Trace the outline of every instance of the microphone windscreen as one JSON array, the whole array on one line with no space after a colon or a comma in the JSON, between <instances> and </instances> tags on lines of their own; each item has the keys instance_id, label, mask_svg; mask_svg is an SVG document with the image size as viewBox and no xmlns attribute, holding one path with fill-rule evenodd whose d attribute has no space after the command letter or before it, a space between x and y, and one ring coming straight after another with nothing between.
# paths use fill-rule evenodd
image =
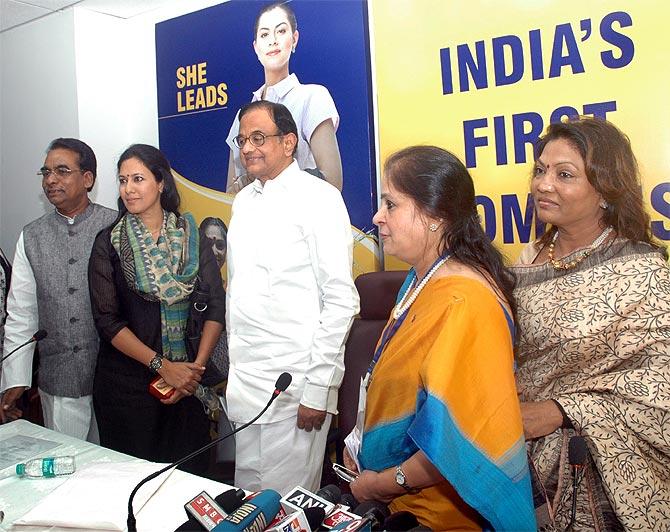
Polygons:
<instances>
[{"instance_id":1,"label":"microphone windscreen","mask_svg":"<svg viewBox=\"0 0 670 532\"><path fill-rule=\"evenodd\" d=\"M323 521L325 517L325 510L320 507L311 507L302 509L304 513L308 523L311 530L317 530Z\"/></svg>"},{"instance_id":2,"label":"microphone windscreen","mask_svg":"<svg viewBox=\"0 0 670 532\"><path fill-rule=\"evenodd\" d=\"M574 466L580 466L585 464L588 452L588 449L586 443L585 438L581 436L572 436L569 441L569 446L568 453L569 463Z\"/></svg>"},{"instance_id":3,"label":"microphone windscreen","mask_svg":"<svg viewBox=\"0 0 670 532\"><path fill-rule=\"evenodd\" d=\"M316 493L317 496L321 497L334 504L338 504L340 501L342 496L342 492L338 486L333 484L329 484L319 489Z\"/></svg>"},{"instance_id":4,"label":"microphone windscreen","mask_svg":"<svg viewBox=\"0 0 670 532\"><path fill-rule=\"evenodd\" d=\"M261 491L251 499L247 500L234 512L230 514L213 529L214 532L241 532L248 529L259 530L264 530L275 517L280 510L280 494L274 490L266 489Z\"/></svg>"},{"instance_id":5,"label":"microphone windscreen","mask_svg":"<svg viewBox=\"0 0 670 532\"><path fill-rule=\"evenodd\" d=\"M345 493L341 495L340 503L347 506L352 510L357 507L359 503L351 493Z\"/></svg>"},{"instance_id":6,"label":"microphone windscreen","mask_svg":"<svg viewBox=\"0 0 670 532\"><path fill-rule=\"evenodd\" d=\"M384 504L378 501L366 501L357 506L352 512L363 517L370 517L375 521L377 525L381 525L390 514L388 507Z\"/></svg>"},{"instance_id":7,"label":"microphone windscreen","mask_svg":"<svg viewBox=\"0 0 670 532\"><path fill-rule=\"evenodd\" d=\"M244 490L233 488L222 493L214 499L224 511L228 514L232 513L243 505L245 494Z\"/></svg>"},{"instance_id":8,"label":"microphone windscreen","mask_svg":"<svg viewBox=\"0 0 670 532\"><path fill-rule=\"evenodd\" d=\"M275 385L276 390L282 392L286 390L291 383L292 379L291 374L287 372L283 372L278 378Z\"/></svg>"},{"instance_id":9,"label":"microphone windscreen","mask_svg":"<svg viewBox=\"0 0 670 532\"><path fill-rule=\"evenodd\" d=\"M47 337L47 331L43 329L39 329L33 336L33 338L35 341L39 341Z\"/></svg>"},{"instance_id":10,"label":"microphone windscreen","mask_svg":"<svg viewBox=\"0 0 670 532\"><path fill-rule=\"evenodd\" d=\"M415 515L408 511L402 511L393 513L386 518L383 525L384 530L403 531L407 531L419 526L420 524Z\"/></svg>"}]
</instances>

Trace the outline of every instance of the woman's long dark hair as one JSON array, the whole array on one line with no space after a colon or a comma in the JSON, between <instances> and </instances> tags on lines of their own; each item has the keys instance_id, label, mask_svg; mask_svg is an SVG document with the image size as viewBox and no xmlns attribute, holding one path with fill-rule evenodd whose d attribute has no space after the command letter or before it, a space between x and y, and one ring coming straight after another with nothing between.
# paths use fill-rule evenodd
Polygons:
<instances>
[{"instance_id":1,"label":"woman's long dark hair","mask_svg":"<svg viewBox=\"0 0 670 532\"><path fill-rule=\"evenodd\" d=\"M634 242L645 242L667 254L664 247L655 242L651 231L650 218L644 206L639 168L628 137L613 124L603 119L579 116L565 122L550 124L545 133L535 145L535 161L539 158L549 142L564 139L579 152L584 162L586 176L590 184L603 198L607 203L607 208L603 210L603 223L613 227L617 234ZM538 246L548 244L557 229L552 227L538 242Z\"/></svg>"},{"instance_id":2,"label":"woman's long dark hair","mask_svg":"<svg viewBox=\"0 0 670 532\"><path fill-rule=\"evenodd\" d=\"M515 276L505 267L503 256L491 242L482 228L476 208L474 186L471 176L461 161L454 154L435 146L411 146L395 153L388 158L384 166L384 174L395 189L413 199L419 210L433 218L442 218L444 222L438 252L442 255L448 250L455 259L464 264L470 266L492 280L511 308L514 318L516 314L516 306L513 294L515 283Z\"/></svg>"},{"instance_id":3,"label":"woman's long dark hair","mask_svg":"<svg viewBox=\"0 0 670 532\"><path fill-rule=\"evenodd\" d=\"M144 144L133 144L122 153L117 164L117 172L120 172L121 165L124 161L135 158L142 162L152 173L155 177L157 182L164 182L163 190L160 196L161 207L166 211L179 215L180 197L173 177L171 171L170 163L163 153L158 149L150 145ZM127 212L124 203L119 199L118 203L119 209L119 218Z\"/></svg>"}]
</instances>

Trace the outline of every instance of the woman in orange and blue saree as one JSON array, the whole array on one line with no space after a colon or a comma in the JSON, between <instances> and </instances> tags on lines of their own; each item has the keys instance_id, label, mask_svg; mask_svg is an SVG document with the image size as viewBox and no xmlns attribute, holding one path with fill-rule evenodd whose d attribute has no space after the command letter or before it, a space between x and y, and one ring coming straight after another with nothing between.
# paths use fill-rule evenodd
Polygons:
<instances>
[{"instance_id":1,"label":"woman in orange and blue saree","mask_svg":"<svg viewBox=\"0 0 670 532\"><path fill-rule=\"evenodd\" d=\"M374 219L386 252L408 262L412 267L362 385L358 425L347 440L346 465L361 472L350 488L359 501L376 500L390 503L391 512L410 511L422 525L439 530L535 530L535 523L520 409L514 378L513 344L514 328L513 276L505 269L501 255L491 244L478 221L472 179L461 162L452 154L438 147L420 146L405 149L391 156L385 164L382 186L382 204Z\"/></svg>"}]
</instances>

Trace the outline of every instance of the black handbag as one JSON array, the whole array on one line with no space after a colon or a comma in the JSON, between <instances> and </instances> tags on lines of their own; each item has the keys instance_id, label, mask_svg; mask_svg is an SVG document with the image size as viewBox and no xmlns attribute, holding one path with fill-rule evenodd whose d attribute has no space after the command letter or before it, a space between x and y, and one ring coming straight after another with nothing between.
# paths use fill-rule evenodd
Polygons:
<instances>
[{"instance_id":1,"label":"black handbag","mask_svg":"<svg viewBox=\"0 0 670 532\"><path fill-rule=\"evenodd\" d=\"M185 337L186 349L189 361L192 362L196 360L205 320L205 315L208 305L210 293L208 285L198 276L192 293L189 302L189 313L186 326ZM201 382L202 386L214 386L218 384L227 377L217 365L212 353L207 363Z\"/></svg>"}]
</instances>

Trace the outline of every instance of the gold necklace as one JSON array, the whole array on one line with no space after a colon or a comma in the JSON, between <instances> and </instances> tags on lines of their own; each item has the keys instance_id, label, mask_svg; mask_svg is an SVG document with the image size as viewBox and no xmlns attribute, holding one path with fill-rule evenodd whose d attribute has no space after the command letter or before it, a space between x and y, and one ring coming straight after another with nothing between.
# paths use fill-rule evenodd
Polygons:
<instances>
[{"instance_id":1,"label":"gold necklace","mask_svg":"<svg viewBox=\"0 0 670 532\"><path fill-rule=\"evenodd\" d=\"M558 235L558 230L556 231L548 248L548 260L556 270L567 270L575 268L579 264L594 251L597 247L601 245L613 229L612 226L608 226L603 231L592 243L587 249L583 250L579 256L569 262L563 262L563 258L558 260L554 258L554 251L555 245Z\"/></svg>"}]
</instances>

